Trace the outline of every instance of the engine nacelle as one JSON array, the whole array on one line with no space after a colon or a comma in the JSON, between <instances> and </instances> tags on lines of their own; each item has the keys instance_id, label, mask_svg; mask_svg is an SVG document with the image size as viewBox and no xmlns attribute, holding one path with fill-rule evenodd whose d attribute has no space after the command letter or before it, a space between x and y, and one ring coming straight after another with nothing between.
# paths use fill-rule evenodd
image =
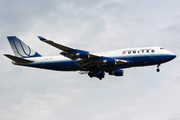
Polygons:
<instances>
[{"instance_id":1,"label":"engine nacelle","mask_svg":"<svg viewBox=\"0 0 180 120\"><path fill-rule=\"evenodd\" d=\"M73 52L69 51L70 54L76 58L89 58L89 56L90 56L88 51L76 50L75 51L71 51Z\"/></svg>"},{"instance_id":2,"label":"engine nacelle","mask_svg":"<svg viewBox=\"0 0 180 120\"><path fill-rule=\"evenodd\" d=\"M123 76L124 71L119 69L112 71L109 72L109 75L119 76Z\"/></svg>"},{"instance_id":3,"label":"engine nacelle","mask_svg":"<svg viewBox=\"0 0 180 120\"><path fill-rule=\"evenodd\" d=\"M76 57L83 58L89 58L89 52L79 52L75 54L72 54L76 56Z\"/></svg>"}]
</instances>

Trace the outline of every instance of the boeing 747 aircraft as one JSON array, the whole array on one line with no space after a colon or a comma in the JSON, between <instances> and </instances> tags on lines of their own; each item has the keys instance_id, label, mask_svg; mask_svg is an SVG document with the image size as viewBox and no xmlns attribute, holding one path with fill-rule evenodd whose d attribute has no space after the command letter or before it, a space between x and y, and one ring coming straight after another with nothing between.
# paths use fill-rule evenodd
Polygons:
<instances>
[{"instance_id":1,"label":"boeing 747 aircraft","mask_svg":"<svg viewBox=\"0 0 180 120\"><path fill-rule=\"evenodd\" d=\"M11 59L13 64L16 65L32 67L52 70L63 71L79 71L83 74L87 73L91 78L96 77L100 79L104 78L106 72L110 75L119 76L123 76L124 71L122 69L126 68L135 67L155 65L157 65L157 72L159 72L160 71L159 66L163 63L167 62L175 58L176 56L175 54L161 47L151 47L135 48L123 49L112 51L101 53L91 53L87 51L76 49L62 45L46 39L40 36L38 36L39 39L44 42L62 51L59 53L62 55L58 56L52 56L46 57L42 56L37 52L31 48L15 36L10 36L6 37L8 38L10 44L15 55L5 54L4 55L10 59Z\"/></svg>"}]
</instances>

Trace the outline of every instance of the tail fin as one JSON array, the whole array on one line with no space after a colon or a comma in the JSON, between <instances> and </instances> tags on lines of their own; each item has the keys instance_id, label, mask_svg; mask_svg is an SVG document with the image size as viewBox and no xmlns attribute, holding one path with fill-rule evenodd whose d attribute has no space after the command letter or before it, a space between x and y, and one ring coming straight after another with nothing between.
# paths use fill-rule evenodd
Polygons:
<instances>
[{"instance_id":1,"label":"tail fin","mask_svg":"<svg viewBox=\"0 0 180 120\"><path fill-rule=\"evenodd\" d=\"M15 36L9 36L7 37L10 44L15 55L15 56L24 58L33 57L41 57L41 55L34 50L32 49L27 45Z\"/></svg>"}]
</instances>

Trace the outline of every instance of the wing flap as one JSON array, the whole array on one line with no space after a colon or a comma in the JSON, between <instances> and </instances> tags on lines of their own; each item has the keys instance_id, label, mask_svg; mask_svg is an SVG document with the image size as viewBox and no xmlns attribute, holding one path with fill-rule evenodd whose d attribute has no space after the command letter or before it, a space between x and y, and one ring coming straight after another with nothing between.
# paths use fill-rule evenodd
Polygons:
<instances>
[{"instance_id":1,"label":"wing flap","mask_svg":"<svg viewBox=\"0 0 180 120\"><path fill-rule=\"evenodd\" d=\"M77 65L83 69L86 70L90 69L90 68L98 65L99 63L100 62L89 60L80 60L76 62Z\"/></svg>"},{"instance_id":2,"label":"wing flap","mask_svg":"<svg viewBox=\"0 0 180 120\"><path fill-rule=\"evenodd\" d=\"M78 58L74 56L73 55L66 52L61 52L60 54L73 60L76 60Z\"/></svg>"}]
</instances>

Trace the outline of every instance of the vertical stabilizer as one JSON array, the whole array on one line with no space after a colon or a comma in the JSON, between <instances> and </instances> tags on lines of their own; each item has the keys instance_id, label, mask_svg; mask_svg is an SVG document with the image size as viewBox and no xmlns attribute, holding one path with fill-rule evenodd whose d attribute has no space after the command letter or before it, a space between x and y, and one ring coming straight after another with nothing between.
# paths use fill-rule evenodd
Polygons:
<instances>
[{"instance_id":1,"label":"vertical stabilizer","mask_svg":"<svg viewBox=\"0 0 180 120\"><path fill-rule=\"evenodd\" d=\"M7 38L10 44L15 55L15 56L24 58L33 57L41 57L41 55L27 45L15 36L8 36Z\"/></svg>"}]
</instances>

